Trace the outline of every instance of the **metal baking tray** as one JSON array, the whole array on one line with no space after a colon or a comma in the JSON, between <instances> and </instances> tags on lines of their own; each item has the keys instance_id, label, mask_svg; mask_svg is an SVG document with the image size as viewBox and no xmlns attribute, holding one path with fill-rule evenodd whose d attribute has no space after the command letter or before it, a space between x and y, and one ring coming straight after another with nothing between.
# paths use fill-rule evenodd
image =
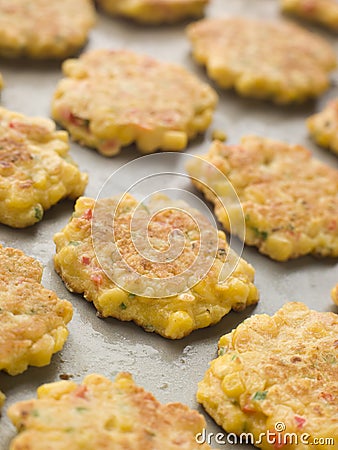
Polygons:
<instances>
[{"instance_id":1,"label":"metal baking tray","mask_svg":"<svg viewBox=\"0 0 338 450\"><path fill-rule=\"evenodd\" d=\"M60 374L71 374L77 382L90 373L97 372L111 378L119 371L130 371L137 383L153 393L162 402L181 401L205 414L208 432L222 432L195 401L196 385L203 377L210 360L215 357L218 339L253 313L273 313L288 300L304 301L308 306L321 311L338 311L330 299L330 290L338 281L337 260L329 259L323 260L307 257L285 263L275 262L262 255L254 248L244 247L243 257L256 268L256 283L260 290L261 300L255 308L251 307L240 313L231 313L215 326L194 332L183 340L171 341L154 334L145 332L133 323L123 323L113 319L98 319L94 307L79 296L68 292L61 280L54 271L52 258L54 253L53 235L66 224L73 210L73 202L63 201L46 213L42 222L25 230L15 230L0 225L0 240L4 245L18 248L41 261L44 266L43 284L47 287L55 290L59 297L69 299L74 307L74 317L69 326L70 335L63 350L54 356L50 365L43 368L29 368L24 374L14 377L0 372L0 388L8 397L0 423L0 450L6 450L16 431L5 415L7 407L15 402L34 397L37 387L41 384L60 380ZM206 135L192 142L187 152L198 154L206 153L211 141L211 131L216 128L227 132L230 143L237 143L244 134L255 134L306 145L319 159L338 169L338 156L317 147L308 137L304 121L306 117L318 110L332 97L338 97L338 76L335 72L332 77L332 87L320 99L301 106L280 107L266 102L244 99L231 92L219 91L220 100L212 125ZM184 65L203 80L208 81L204 69L197 66L191 58L189 43L185 36L184 24L171 26L147 27L99 14L97 26L91 33L87 48L127 48ZM49 116L51 99L57 82L62 76L60 64L47 62L7 61L1 60L0 65L6 84L2 94L2 106L28 115ZM134 147L124 149L118 156L109 159L92 150L72 143L71 154L83 171L89 172L89 184L86 191L87 196L96 197L105 181L115 170L140 156ZM207 16L241 15L271 18L280 16L277 0L213 0L207 10ZM317 29L315 30L329 39L338 51L338 44L333 35ZM214 448L230 448L231 444L221 445L212 442ZM239 449L251 446L238 445Z\"/></svg>"}]
</instances>

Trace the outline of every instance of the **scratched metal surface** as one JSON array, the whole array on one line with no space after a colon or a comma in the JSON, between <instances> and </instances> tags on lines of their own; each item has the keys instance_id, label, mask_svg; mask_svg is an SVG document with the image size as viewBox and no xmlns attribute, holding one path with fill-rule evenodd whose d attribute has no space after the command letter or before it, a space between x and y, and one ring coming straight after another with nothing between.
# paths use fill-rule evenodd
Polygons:
<instances>
[{"instance_id":1,"label":"scratched metal surface","mask_svg":"<svg viewBox=\"0 0 338 450\"><path fill-rule=\"evenodd\" d=\"M46 287L54 289L61 298L69 299L74 307L74 317L69 326L70 336L62 352L54 356L51 364L44 368L31 368L21 375L13 377L0 373L0 389L8 396L0 423L0 450L6 450L16 432L6 417L6 408L14 402L33 397L37 387L43 383L57 381L61 373L73 374L75 382L95 371L112 378L118 371L130 371L137 382L163 402L180 401L200 410L195 400L196 384L202 378L210 360L216 356L216 345L219 338L253 313L274 313L286 300L299 300L320 311L338 311L331 302L329 292L338 279L337 261L307 257L287 263L276 263L261 255L254 248L245 248L243 255L256 268L256 281L261 293L261 300L256 308L250 308L242 313L231 313L214 327L194 332L183 340L172 341L145 332L132 323L122 323L114 319L102 320L96 317L94 307L79 296L69 293L53 269L52 256L54 252L53 235L65 225L71 215L73 204L65 200L47 212L42 223L25 230L14 230L0 225L0 241L6 245L16 247L41 261L45 267L43 281ZM254 133L308 146L317 157L338 169L338 157L317 147L309 140L304 123L305 118L324 105L328 98L338 96L338 78L335 72L331 89L316 102L296 107L278 107L268 103L242 99L232 92L220 92L220 101L211 129L220 128L227 132L230 143L236 143L243 134ZM161 59L180 63L206 81L205 72L192 61L183 25L147 29L122 20L116 20L100 15L97 26L92 32L87 48L128 48L155 56ZM60 65L48 63L9 62L1 61L0 68L6 82L2 97L2 106L31 115L49 116L51 98L56 84L61 77ZM139 156L133 147L124 150L117 157L108 159L89 149L72 144L71 153L82 169L90 174L86 195L96 197L105 180L118 168ZM226 13L270 17L279 16L277 0L214 0L207 11L208 16L218 16ZM189 152L204 153L211 142L210 132L190 145ZM215 433L221 431L206 414L208 431ZM338 47L332 35L319 31L324 35ZM230 446L213 444L215 448L230 448Z\"/></svg>"}]
</instances>

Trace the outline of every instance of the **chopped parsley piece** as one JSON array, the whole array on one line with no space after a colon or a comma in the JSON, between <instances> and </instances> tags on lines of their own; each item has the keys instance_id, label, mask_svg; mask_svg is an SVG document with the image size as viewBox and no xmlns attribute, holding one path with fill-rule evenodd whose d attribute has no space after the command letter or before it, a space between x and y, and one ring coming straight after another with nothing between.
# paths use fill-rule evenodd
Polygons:
<instances>
[{"instance_id":1,"label":"chopped parsley piece","mask_svg":"<svg viewBox=\"0 0 338 450\"><path fill-rule=\"evenodd\" d=\"M34 215L36 219L40 221L42 219L43 215L43 211L41 207L42 206L35 206L34 209Z\"/></svg>"},{"instance_id":2,"label":"chopped parsley piece","mask_svg":"<svg viewBox=\"0 0 338 450\"><path fill-rule=\"evenodd\" d=\"M260 230L256 227L251 227L251 229L255 232L256 236L262 239L262 240L266 240L268 237L268 232L263 230Z\"/></svg>"},{"instance_id":3,"label":"chopped parsley piece","mask_svg":"<svg viewBox=\"0 0 338 450\"><path fill-rule=\"evenodd\" d=\"M134 298L137 296L135 294L131 293L129 293L128 296L130 298Z\"/></svg>"},{"instance_id":4,"label":"chopped parsley piece","mask_svg":"<svg viewBox=\"0 0 338 450\"><path fill-rule=\"evenodd\" d=\"M226 352L227 348L226 350L226 347L220 347L219 352L218 351L219 356L223 356Z\"/></svg>"},{"instance_id":5,"label":"chopped parsley piece","mask_svg":"<svg viewBox=\"0 0 338 450\"><path fill-rule=\"evenodd\" d=\"M76 411L80 413L87 411L88 409L84 407L76 407Z\"/></svg>"},{"instance_id":6,"label":"chopped parsley piece","mask_svg":"<svg viewBox=\"0 0 338 450\"><path fill-rule=\"evenodd\" d=\"M70 241L68 244L68 245L73 246L79 246L80 244L80 242L78 241Z\"/></svg>"},{"instance_id":7,"label":"chopped parsley piece","mask_svg":"<svg viewBox=\"0 0 338 450\"><path fill-rule=\"evenodd\" d=\"M253 399L255 401L260 401L265 399L267 395L268 391L258 391L254 394Z\"/></svg>"},{"instance_id":8,"label":"chopped parsley piece","mask_svg":"<svg viewBox=\"0 0 338 450\"><path fill-rule=\"evenodd\" d=\"M122 302L119 306L120 309L123 310L127 309L127 305L126 307L125 303Z\"/></svg>"}]
</instances>

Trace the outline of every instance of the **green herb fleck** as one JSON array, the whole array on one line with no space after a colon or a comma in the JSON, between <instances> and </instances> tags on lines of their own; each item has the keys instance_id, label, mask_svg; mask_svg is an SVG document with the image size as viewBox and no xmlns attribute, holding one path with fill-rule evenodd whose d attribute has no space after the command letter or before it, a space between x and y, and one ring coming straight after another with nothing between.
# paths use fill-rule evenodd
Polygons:
<instances>
[{"instance_id":1,"label":"green herb fleck","mask_svg":"<svg viewBox=\"0 0 338 450\"><path fill-rule=\"evenodd\" d=\"M122 310L126 310L127 309L127 305L126 307L125 303L122 302L119 306L120 309Z\"/></svg>"},{"instance_id":2,"label":"green herb fleck","mask_svg":"<svg viewBox=\"0 0 338 450\"><path fill-rule=\"evenodd\" d=\"M251 227L251 229L255 232L256 236L262 239L262 240L266 240L268 237L268 232L263 230L260 230L256 227Z\"/></svg>"},{"instance_id":3,"label":"green herb fleck","mask_svg":"<svg viewBox=\"0 0 338 450\"><path fill-rule=\"evenodd\" d=\"M134 298L137 296L135 294L131 293L129 293L128 296L130 298Z\"/></svg>"},{"instance_id":4,"label":"green herb fleck","mask_svg":"<svg viewBox=\"0 0 338 450\"><path fill-rule=\"evenodd\" d=\"M328 363L333 365L337 363L337 359L336 359L335 355L331 354L326 354L328 355L323 355L323 357L324 361Z\"/></svg>"},{"instance_id":5,"label":"green herb fleck","mask_svg":"<svg viewBox=\"0 0 338 450\"><path fill-rule=\"evenodd\" d=\"M218 351L219 356L223 356L226 352L227 351L226 347L220 347L219 352Z\"/></svg>"},{"instance_id":6,"label":"green herb fleck","mask_svg":"<svg viewBox=\"0 0 338 450\"><path fill-rule=\"evenodd\" d=\"M80 242L78 241L70 241L68 244L68 245L73 246L79 246L80 244Z\"/></svg>"},{"instance_id":7,"label":"green herb fleck","mask_svg":"<svg viewBox=\"0 0 338 450\"><path fill-rule=\"evenodd\" d=\"M84 128L89 128L90 122L90 120L88 119L82 119L81 126L86 127Z\"/></svg>"},{"instance_id":8,"label":"green herb fleck","mask_svg":"<svg viewBox=\"0 0 338 450\"><path fill-rule=\"evenodd\" d=\"M38 410L34 409L31 411L31 415L34 417L39 417L39 415L40 415Z\"/></svg>"},{"instance_id":9,"label":"green herb fleck","mask_svg":"<svg viewBox=\"0 0 338 450\"><path fill-rule=\"evenodd\" d=\"M268 391L258 391L254 394L253 399L255 401L260 401L265 399L267 395Z\"/></svg>"},{"instance_id":10,"label":"green herb fleck","mask_svg":"<svg viewBox=\"0 0 338 450\"><path fill-rule=\"evenodd\" d=\"M34 214L35 218L39 221L42 219L43 215L43 211L41 207L42 206L36 206L34 209Z\"/></svg>"},{"instance_id":11,"label":"green herb fleck","mask_svg":"<svg viewBox=\"0 0 338 450\"><path fill-rule=\"evenodd\" d=\"M76 407L76 411L80 413L82 413L88 410L86 407Z\"/></svg>"},{"instance_id":12,"label":"green herb fleck","mask_svg":"<svg viewBox=\"0 0 338 450\"><path fill-rule=\"evenodd\" d=\"M235 354L234 354L231 359L233 362L237 357L239 355Z\"/></svg>"},{"instance_id":13,"label":"green herb fleck","mask_svg":"<svg viewBox=\"0 0 338 450\"><path fill-rule=\"evenodd\" d=\"M152 438L156 436L156 432L155 434L154 432L150 430L146 430L147 435Z\"/></svg>"}]
</instances>

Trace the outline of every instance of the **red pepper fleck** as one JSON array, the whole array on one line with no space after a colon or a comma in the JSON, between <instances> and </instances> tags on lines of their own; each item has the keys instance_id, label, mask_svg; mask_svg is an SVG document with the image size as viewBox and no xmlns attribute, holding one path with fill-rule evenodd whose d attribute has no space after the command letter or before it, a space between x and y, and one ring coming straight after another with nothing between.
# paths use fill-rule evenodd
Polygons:
<instances>
[{"instance_id":1,"label":"red pepper fleck","mask_svg":"<svg viewBox=\"0 0 338 450\"><path fill-rule=\"evenodd\" d=\"M286 443L282 441L283 442L275 442L273 447L275 450L285 447L287 444Z\"/></svg>"},{"instance_id":2,"label":"red pepper fleck","mask_svg":"<svg viewBox=\"0 0 338 450\"><path fill-rule=\"evenodd\" d=\"M88 390L87 386L85 386L81 385L77 387L77 388L73 393L75 397L86 399L86 394Z\"/></svg>"},{"instance_id":3,"label":"red pepper fleck","mask_svg":"<svg viewBox=\"0 0 338 450\"><path fill-rule=\"evenodd\" d=\"M103 278L101 274L95 274L95 273L91 275L91 279L95 284L100 285L102 284L103 280Z\"/></svg>"},{"instance_id":4,"label":"red pepper fleck","mask_svg":"<svg viewBox=\"0 0 338 450\"><path fill-rule=\"evenodd\" d=\"M308 0L308 1L304 3L304 9L305 13L314 13L316 10L316 3L312 0Z\"/></svg>"},{"instance_id":5,"label":"red pepper fleck","mask_svg":"<svg viewBox=\"0 0 338 450\"><path fill-rule=\"evenodd\" d=\"M252 406L254 405L251 405L247 403L241 408L243 412L247 413L256 412L256 409Z\"/></svg>"},{"instance_id":6,"label":"red pepper fleck","mask_svg":"<svg viewBox=\"0 0 338 450\"><path fill-rule=\"evenodd\" d=\"M73 114L70 110L66 109L61 112L61 114L62 118L66 121L76 126L81 126L83 119L80 118Z\"/></svg>"},{"instance_id":7,"label":"red pepper fleck","mask_svg":"<svg viewBox=\"0 0 338 450\"><path fill-rule=\"evenodd\" d=\"M298 415L295 415L294 418L297 425L297 428L303 428L304 424L306 423L306 419Z\"/></svg>"},{"instance_id":8,"label":"red pepper fleck","mask_svg":"<svg viewBox=\"0 0 338 450\"><path fill-rule=\"evenodd\" d=\"M93 216L92 209L88 209L83 213L82 218L83 218L87 220L91 220Z\"/></svg>"},{"instance_id":9,"label":"red pepper fleck","mask_svg":"<svg viewBox=\"0 0 338 450\"><path fill-rule=\"evenodd\" d=\"M90 258L86 256L82 256L82 264L85 265L89 265L91 260Z\"/></svg>"},{"instance_id":10,"label":"red pepper fleck","mask_svg":"<svg viewBox=\"0 0 338 450\"><path fill-rule=\"evenodd\" d=\"M333 219L333 221L332 219L328 225L327 224L327 229L330 231L335 231L337 227L337 221Z\"/></svg>"},{"instance_id":11,"label":"red pepper fleck","mask_svg":"<svg viewBox=\"0 0 338 450\"><path fill-rule=\"evenodd\" d=\"M334 401L335 398L334 397L331 393L322 392L319 396L325 400L330 403Z\"/></svg>"}]
</instances>

